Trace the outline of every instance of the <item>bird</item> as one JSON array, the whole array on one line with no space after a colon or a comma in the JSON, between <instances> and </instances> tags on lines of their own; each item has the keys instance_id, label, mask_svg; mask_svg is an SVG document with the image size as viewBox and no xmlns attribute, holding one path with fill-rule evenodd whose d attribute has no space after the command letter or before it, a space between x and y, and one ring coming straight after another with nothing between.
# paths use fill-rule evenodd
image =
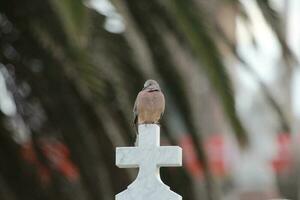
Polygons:
<instances>
[{"instance_id":1,"label":"bird","mask_svg":"<svg viewBox=\"0 0 300 200\"><path fill-rule=\"evenodd\" d=\"M159 124L160 119L161 119L165 109L165 99L160 87L156 80L150 80L145 81L143 89L139 92L136 98L133 110L134 120L133 120L135 127L137 135L138 133L138 125L143 124Z\"/></svg>"}]
</instances>

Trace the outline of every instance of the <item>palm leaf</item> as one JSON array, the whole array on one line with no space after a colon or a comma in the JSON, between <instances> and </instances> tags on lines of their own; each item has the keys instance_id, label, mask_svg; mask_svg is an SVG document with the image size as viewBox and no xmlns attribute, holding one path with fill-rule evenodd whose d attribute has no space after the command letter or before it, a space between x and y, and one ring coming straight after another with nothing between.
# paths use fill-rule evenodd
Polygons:
<instances>
[{"instance_id":1,"label":"palm leaf","mask_svg":"<svg viewBox=\"0 0 300 200\"><path fill-rule=\"evenodd\" d=\"M175 1L171 1L173 6L175 16L181 29L185 35L187 40L199 62L199 65L204 67L207 73L209 79L211 83L216 90L219 95L221 101L225 112L228 117L236 135L236 137L241 145L242 146L247 144L247 134L236 112L235 107L235 102L232 91L232 86L228 75L217 48L213 40L209 34L207 30L209 30L203 22L206 18L199 20L199 16L196 15L197 11L195 6L190 0L188 4L178 0L173 0Z\"/></svg>"},{"instance_id":2,"label":"palm leaf","mask_svg":"<svg viewBox=\"0 0 300 200\"><path fill-rule=\"evenodd\" d=\"M53 0L49 1L51 2L53 6L53 10L57 13L57 15L62 23L63 27L69 41L69 45L74 46L84 47L87 43L87 38L89 26L89 20L87 8L84 6L82 1L80 0Z\"/></svg>"}]
</instances>

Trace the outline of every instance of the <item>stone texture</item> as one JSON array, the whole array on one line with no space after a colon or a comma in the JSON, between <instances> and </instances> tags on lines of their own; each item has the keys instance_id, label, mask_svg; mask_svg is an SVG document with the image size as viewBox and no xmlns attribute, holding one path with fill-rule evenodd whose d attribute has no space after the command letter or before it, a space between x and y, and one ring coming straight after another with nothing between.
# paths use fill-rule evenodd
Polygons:
<instances>
[{"instance_id":1,"label":"stone texture","mask_svg":"<svg viewBox=\"0 0 300 200\"><path fill-rule=\"evenodd\" d=\"M182 200L181 196L170 190L168 186L163 183L160 178L159 167L173 167L182 165L182 149L177 146L160 146L160 127L155 124L144 124L139 126L139 143L137 147L120 147L116 148L116 165L121 168L139 168L139 172L135 181L128 186L126 190L116 195L116 200Z\"/></svg>"}]
</instances>

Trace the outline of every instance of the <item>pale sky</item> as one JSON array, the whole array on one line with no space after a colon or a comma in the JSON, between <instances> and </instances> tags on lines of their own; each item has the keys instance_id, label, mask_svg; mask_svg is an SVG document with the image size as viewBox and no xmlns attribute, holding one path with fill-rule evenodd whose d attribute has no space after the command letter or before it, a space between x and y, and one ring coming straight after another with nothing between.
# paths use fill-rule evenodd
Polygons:
<instances>
[{"instance_id":1,"label":"pale sky","mask_svg":"<svg viewBox=\"0 0 300 200\"><path fill-rule=\"evenodd\" d=\"M5 76L6 71L3 65L0 62L0 111L9 116L13 116L16 112L16 107L11 94L7 89L5 81Z\"/></svg>"},{"instance_id":2,"label":"pale sky","mask_svg":"<svg viewBox=\"0 0 300 200\"><path fill-rule=\"evenodd\" d=\"M112 33L120 33L124 32L125 28L125 24L124 24L122 16L116 11L115 7L111 4L109 0L90 0L88 6L92 7L100 13L105 16L106 16L105 25L104 23L104 28L108 31Z\"/></svg>"},{"instance_id":3,"label":"pale sky","mask_svg":"<svg viewBox=\"0 0 300 200\"><path fill-rule=\"evenodd\" d=\"M252 22L250 29L257 43L257 47L255 48L252 43L251 36L245 24L241 18L237 18L237 31L238 51L243 58L248 62L266 84L270 84L276 77L276 73L279 71L277 67L283 67L278 65L278 62L281 54L278 42L273 33L267 25L262 15L259 11L255 1L251 0L241 0L242 4L244 5L249 16ZM300 56L300 29L299 25L300 11L300 0L290 0L289 11L288 32L288 42L291 48L296 55ZM300 117L300 73L298 69L294 76L291 87L292 89L292 93L293 109L296 115ZM253 80L249 74L241 69L238 69L239 75L239 79L247 90L248 93L255 92L259 87ZM272 0L273 8L280 12L283 10L283 0ZM241 102L247 102L247 95L243 95Z\"/></svg>"}]
</instances>

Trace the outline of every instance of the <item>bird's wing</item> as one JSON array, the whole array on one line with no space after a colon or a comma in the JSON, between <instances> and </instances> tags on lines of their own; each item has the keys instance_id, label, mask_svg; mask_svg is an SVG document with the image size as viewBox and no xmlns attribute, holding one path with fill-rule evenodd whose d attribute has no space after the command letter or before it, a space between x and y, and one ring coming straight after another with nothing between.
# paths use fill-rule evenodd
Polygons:
<instances>
[{"instance_id":1,"label":"bird's wing","mask_svg":"<svg viewBox=\"0 0 300 200\"><path fill-rule=\"evenodd\" d=\"M161 114L161 119L165 111L165 98L163 93L162 92L161 90L163 104L163 108Z\"/></svg>"},{"instance_id":2,"label":"bird's wing","mask_svg":"<svg viewBox=\"0 0 300 200\"><path fill-rule=\"evenodd\" d=\"M136 134L138 134L138 119L137 104L137 100L136 98L135 103L133 109L133 122L132 123L135 128Z\"/></svg>"}]
</instances>

